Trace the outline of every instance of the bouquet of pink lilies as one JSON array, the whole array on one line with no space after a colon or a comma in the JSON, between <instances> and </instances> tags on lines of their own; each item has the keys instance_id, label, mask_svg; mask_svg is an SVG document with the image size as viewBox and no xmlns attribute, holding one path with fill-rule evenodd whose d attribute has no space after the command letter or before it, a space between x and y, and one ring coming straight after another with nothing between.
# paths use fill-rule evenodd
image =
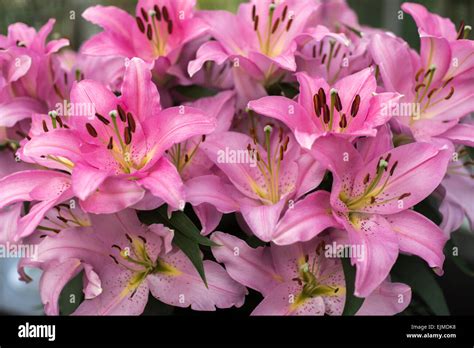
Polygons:
<instances>
[{"instance_id":1,"label":"bouquet of pink lilies","mask_svg":"<svg viewBox=\"0 0 474 348\"><path fill-rule=\"evenodd\" d=\"M0 41L0 245L29 247L33 252L22 256L18 265L19 280L29 282L28 268L41 269L39 290L46 315L141 315L151 301L203 312L245 306L252 315L392 315L434 302L424 286L442 276L445 256L463 264L451 235L462 227L473 229L474 211L473 151L474 139L474 41L469 39L471 27L461 22L459 26L415 3L403 3L398 19L417 23L420 42L419 52L389 31L363 26L344 0L254 0L240 5L236 14L219 10L198 10L194 0L138 0L135 15L113 6L92 6L81 16L104 29L83 43L78 53L68 49L68 39L47 40L56 20L52 19L38 30L21 23L12 24ZM81 297L70 314L63 311L59 299L78 278Z\"/></svg>"}]
</instances>

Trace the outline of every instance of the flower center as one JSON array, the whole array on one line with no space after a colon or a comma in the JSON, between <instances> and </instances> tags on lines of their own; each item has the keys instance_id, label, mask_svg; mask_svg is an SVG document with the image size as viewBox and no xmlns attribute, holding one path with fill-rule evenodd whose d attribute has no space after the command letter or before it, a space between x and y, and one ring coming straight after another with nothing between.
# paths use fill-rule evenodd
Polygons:
<instances>
[{"instance_id":1,"label":"flower center","mask_svg":"<svg viewBox=\"0 0 474 348\"><path fill-rule=\"evenodd\" d=\"M254 31L256 32L261 52L270 57L278 56L282 51L284 47L283 43L286 36L290 30L294 19L294 14L292 11L288 11L288 7L286 4L279 17L275 18L274 14L277 6L272 2L268 9L268 13L264 14L268 16L268 20L266 28L259 27L261 16L257 14L256 5L253 5L252 12L252 21L254 25Z\"/></svg>"},{"instance_id":2,"label":"flower center","mask_svg":"<svg viewBox=\"0 0 474 348\"><path fill-rule=\"evenodd\" d=\"M140 10L141 16L136 16L136 23L141 33L146 36L147 39L152 45L155 58L166 55L167 49L167 42L169 37L173 32L173 21L169 14L168 8L164 6L160 9L158 5L154 5L148 12L141 8Z\"/></svg>"},{"instance_id":3,"label":"flower center","mask_svg":"<svg viewBox=\"0 0 474 348\"><path fill-rule=\"evenodd\" d=\"M164 151L169 157L177 169L180 174L189 163L190 163L197 151L201 143L205 141L206 137L204 134L201 138L197 143L193 145L189 145L187 140L183 143L176 144L168 150Z\"/></svg>"},{"instance_id":4,"label":"flower center","mask_svg":"<svg viewBox=\"0 0 474 348\"><path fill-rule=\"evenodd\" d=\"M346 204L347 208L351 211L356 211L361 208L368 206L375 206L384 204L396 200L401 200L411 195L411 193L404 193L399 196L388 198L382 198L380 197L387 187L389 180L393 175L399 162L395 161L392 166L388 166L392 155L389 153L385 159L381 157L378 162L374 177L371 179L370 173L367 173L363 180L364 190L361 195L354 197L349 197L342 191L339 196L340 200ZM387 171L388 173L382 183L382 178Z\"/></svg>"},{"instance_id":5,"label":"flower center","mask_svg":"<svg viewBox=\"0 0 474 348\"><path fill-rule=\"evenodd\" d=\"M329 92L330 96L330 107L327 103L326 93L322 87L313 96L313 103L314 113L321 126L324 131L336 131L342 133L349 127L353 119L357 116L360 106L361 99L359 94L355 95L352 102L351 107L350 115L346 115L346 113L342 112L343 106L337 90L332 88Z\"/></svg>"},{"instance_id":6,"label":"flower center","mask_svg":"<svg viewBox=\"0 0 474 348\"><path fill-rule=\"evenodd\" d=\"M278 141L278 144L273 150L271 144L271 137L272 127L268 125L264 127L266 156L261 155L257 145L257 138L255 132L253 132L254 148L251 143L247 145L247 150L256 161L256 165L259 171L261 172L266 188L259 186L256 182L252 181L251 186L254 192L261 198L274 204L278 202L281 198L280 185L280 166L288 147L289 137L283 138L283 129L280 129Z\"/></svg>"}]
</instances>

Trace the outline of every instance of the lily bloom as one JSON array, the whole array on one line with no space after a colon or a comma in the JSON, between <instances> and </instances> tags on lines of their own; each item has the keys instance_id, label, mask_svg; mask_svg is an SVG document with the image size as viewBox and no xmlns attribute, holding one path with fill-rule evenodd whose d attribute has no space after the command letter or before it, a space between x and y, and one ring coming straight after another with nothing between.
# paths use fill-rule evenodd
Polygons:
<instances>
[{"instance_id":1,"label":"lily bloom","mask_svg":"<svg viewBox=\"0 0 474 348\"><path fill-rule=\"evenodd\" d=\"M273 244L269 247L250 248L244 241L232 235L220 232L214 232L210 238L221 246L212 247L212 252L218 261L224 264L229 275L238 282L261 293L265 297L254 310L251 315L341 315L344 309L346 294L346 284L341 262L339 258L326 257L325 242L328 238L316 238L309 242L303 243L297 243L287 246L278 246ZM411 298L411 290L407 285L399 283L391 283L386 281L367 298L357 314L366 315L393 315L402 311L409 305ZM403 303L397 300L403 295Z\"/></svg>"},{"instance_id":2,"label":"lily bloom","mask_svg":"<svg viewBox=\"0 0 474 348\"><path fill-rule=\"evenodd\" d=\"M450 162L447 171L446 175L437 191L441 197L441 203L439 209L443 219L440 226L447 236L461 227L465 217L468 219L471 229L474 230L474 206L472 203L472 196L474 193L474 176L473 169L474 163L470 158L469 154L466 148L462 146L457 146L458 159Z\"/></svg>"},{"instance_id":3,"label":"lily bloom","mask_svg":"<svg viewBox=\"0 0 474 348\"><path fill-rule=\"evenodd\" d=\"M188 68L189 75L193 76L208 61L213 61L220 65L228 60L232 62L237 69L234 78L237 89L246 95L251 95L244 89L252 88L252 84L244 85L238 81L243 75L248 75L254 80L253 89L262 94L262 86L267 86L281 78L286 71L296 71L295 54L297 45L294 39L305 30L308 19L317 6L312 1L300 0L287 0L275 2L271 0L253 0L249 3L241 4L236 15L226 11L201 11L200 16L209 24L209 33L217 41L209 41L203 44L197 52L196 59L190 62Z\"/></svg>"},{"instance_id":4,"label":"lily bloom","mask_svg":"<svg viewBox=\"0 0 474 348\"><path fill-rule=\"evenodd\" d=\"M417 24L421 42L420 55L409 48L408 44L400 39L387 34L374 36L371 43L371 54L379 69L384 85L385 90L400 93L404 96L399 102L393 114L393 120L403 133L407 133L419 141L428 141L432 137L442 137L445 132L454 131L462 117L474 111L472 100L474 95L472 74L474 67L474 42L463 37L468 33L463 23L458 33L451 21L430 13L422 6L417 4L406 3L401 7L413 16ZM464 126L470 128L471 138L473 133L472 126ZM400 69L400 62L404 62L403 69Z\"/></svg>"},{"instance_id":5,"label":"lily bloom","mask_svg":"<svg viewBox=\"0 0 474 348\"><path fill-rule=\"evenodd\" d=\"M161 110L156 86L151 82L151 74L142 60L136 58L131 60L125 74L120 97L116 96L102 85L90 80L83 80L75 85L71 93L71 104L82 106L64 119L54 114L39 120L43 131L27 140L21 150L22 159L62 171L44 170L16 173L0 181L0 207L19 201L41 201L46 205L36 212L35 221L39 221L49 208L75 196L79 198L81 207L87 212L100 213L117 212L142 200L147 190L170 205L171 209L182 209L185 201L183 184L175 166L165 157L165 151L175 144L194 136L212 132L215 126L215 119L204 115L199 110L184 106ZM41 195L36 195L33 187L37 187Z\"/></svg>"},{"instance_id":6,"label":"lily bloom","mask_svg":"<svg viewBox=\"0 0 474 348\"><path fill-rule=\"evenodd\" d=\"M156 224L149 226L141 225L134 210L128 209L117 214L96 216L91 217L93 227L68 229L52 236L46 236L38 246L37 259L24 262L22 266L46 268L40 283L40 290L47 314L58 315L58 298L64 285L84 268L85 272L85 301L75 310L74 315L138 315L142 313L148 300L149 291L156 298L165 303L174 306L208 311L242 305L246 294L245 288L230 278L222 267L213 261L204 261L207 284L207 288L186 254L172 246L173 231L161 225Z\"/></svg>"},{"instance_id":7,"label":"lily bloom","mask_svg":"<svg viewBox=\"0 0 474 348\"><path fill-rule=\"evenodd\" d=\"M309 149L317 138L330 134L336 134L342 137L351 138L358 136L375 136L377 127L386 123L390 118L389 103L396 101L400 96L396 93L376 93L376 80L371 67L348 76L336 82L332 89L323 78L313 78L302 72L296 74L300 86L297 101L281 96L269 96L249 102L248 107L258 113L280 120L290 128L298 142L303 147Z\"/></svg>"},{"instance_id":8,"label":"lily bloom","mask_svg":"<svg viewBox=\"0 0 474 348\"><path fill-rule=\"evenodd\" d=\"M293 138L286 134L281 127L278 131L268 124L264 129L264 139L259 139L255 133L250 137L244 134L235 132L224 132L207 137L201 148L220 171L215 175L210 175L193 178L186 183L188 201L193 205L208 203L215 206L217 210L223 213L240 212L252 232L263 241L272 241L275 237L275 231L282 215L287 215L291 216L293 204L305 194L319 185L324 175L324 170L308 153L303 153Z\"/></svg>"},{"instance_id":9,"label":"lily bloom","mask_svg":"<svg viewBox=\"0 0 474 348\"><path fill-rule=\"evenodd\" d=\"M160 76L164 75L170 67L176 63L185 44L194 40L206 32L208 26L195 16L195 0L174 1L170 0L138 0L135 17L116 7L110 6L104 7L100 5L88 8L82 15L85 19L102 27L104 31L90 38L81 48L82 53L90 55L133 57L138 57L148 62L155 62L155 68Z\"/></svg>"},{"instance_id":10,"label":"lily bloom","mask_svg":"<svg viewBox=\"0 0 474 348\"><path fill-rule=\"evenodd\" d=\"M310 239L322 231L320 219L329 220L326 224L346 231L348 240L351 245L359 245L367 251L362 259L351 258L352 264L356 265L357 270L355 286L355 295L365 298L387 277L400 251L416 255L424 259L436 272L440 273L444 261L443 248L447 238L439 227L422 215L409 209L432 193L440 183L444 175L452 153L448 146L441 147L425 143L413 143L393 148L390 134L386 128L380 128L378 136L359 141L357 151L350 142L333 136L317 139L312 152L316 159L333 173L333 182L331 193L317 190L319 200L309 196L300 202L301 206L294 206L295 214L306 214L306 218L294 222L285 232L290 235L312 224L316 224L307 237Z\"/></svg>"},{"instance_id":11,"label":"lily bloom","mask_svg":"<svg viewBox=\"0 0 474 348\"><path fill-rule=\"evenodd\" d=\"M64 47L69 45L69 41L65 39L46 41L54 26L55 20L51 18L38 32L33 28L21 23L16 23L9 26L7 36L0 35L0 127L11 127L20 121L31 117L33 113L44 112L61 99L57 92L56 81L58 77L53 73L58 62L54 54Z\"/></svg>"}]
</instances>

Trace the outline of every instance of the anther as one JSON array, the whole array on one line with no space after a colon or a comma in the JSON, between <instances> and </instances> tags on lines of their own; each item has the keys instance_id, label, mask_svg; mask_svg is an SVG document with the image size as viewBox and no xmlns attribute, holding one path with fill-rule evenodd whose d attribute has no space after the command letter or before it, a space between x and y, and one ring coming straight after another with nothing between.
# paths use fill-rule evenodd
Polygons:
<instances>
[{"instance_id":1,"label":"anther","mask_svg":"<svg viewBox=\"0 0 474 348\"><path fill-rule=\"evenodd\" d=\"M327 104L324 104L323 107L323 120L325 124L328 124L330 121L330 113L329 108Z\"/></svg>"},{"instance_id":2,"label":"anther","mask_svg":"<svg viewBox=\"0 0 474 348\"><path fill-rule=\"evenodd\" d=\"M451 98L454 93L454 87L452 86L449 93L444 99L447 100Z\"/></svg>"},{"instance_id":3,"label":"anther","mask_svg":"<svg viewBox=\"0 0 474 348\"><path fill-rule=\"evenodd\" d=\"M342 105L341 100L337 92L337 90L334 95L335 95L335 105L334 105L337 111L340 112L342 109Z\"/></svg>"},{"instance_id":4,"label":"anther","mask_svg":"<svg viewBox=\"0 0 474 348\"><path fill-rule=\"evenodd\" d=\"M406 193L402 194L399 198L399 200L403 199L407 197L411 196L411 193Z\"/></svg>"},{"instance_id":5,"label":"anther","mask_svg":"<svg viewBox=\"0 0 474 348\"><path fill-rule=\"evenodd\" d=\"M113 148L113 137L111 136L108 143L107 148L107 149L112 150Z\"/></svg>"},{"instance_id":6,"label":"anther","mask_svg":"<svg viewBox=\"0 0 474 348\"><path fill-rule=\"evenodd\" d=\"M145 31L145 27L143 22L141 18L140 17L136 17L136 19L137 25L141 33L144 33Z\"/></svg>"},{"instance_id":7,"label":"anther","mask_svg":"<svg viewBox=\"0 0 474 348\"><path fill-rule=\"evenodd\" d=\"M167 28L168 34L170 34L171 35L173 31L173 21L169 20L171 21L166 22L169 24L167 24Z\"/></svg>"},{"instance_id":8,"label":"anther","mask_svg":"<svg viewBox=\"0 0 474 348\"><path fill-rule=\"evenodd\" d=\"M320 117L321 113L321 107L319 95L318 93L317 93L313 95L313 105L315 113L317 117Z\"/></svg>"},{"instance_id":9,"label":"anther","mask_svg":"<svg viewBox=\"0 0 474 348\"><path fill-rule=\"evenodd\" d=\"M136 123L134 119L132 114L129 111L127 114L127 121L128 125L130 128L131 132L133 132L133 134L136 130Z\"/></svg>"},{"instance_id":10,"label":"anther","mask_svg":"<svg viewBox=\"0 0 474 348\"><path fill-rule=\"evenodd\" d=\"M98 136L98 134L96 130L92 125L93 124L87 123L86 122L86 126L87 132L88 132L90 136L94 137L94 138Z\"/></svg>"},{"instance_id":11,"label":"anther","mask_svg":"<svg viewBox=\"0 0 474 348\"><path fill-rule=\"evenodd\" d=\"M117 110L119 114L120 119L122 122L126 122L126 114L122 107L119 105L117 105Z\"/></svg>"},{"instance_id":12,"label":"anther","mask_svg":"<svg viewBox=\"0 0 474 348\"><path fill-rule=\"evenodd\" d=\"M153 7L156 15L157 20L160 21L161 21L161 12L158 6L157 5L153 5L155 6Z\"/></svg>"},{"instance_id":13,"label":"anther","mask_svg":"<svg viewBox=\"0 0 474 348\"><path fill-rule=\"evenodd\" d=\"M360 95L357 94L354 99L351 108L351 116L354 117L356 116L359 110L360 103L361 97L360 99Z\"/></svg>"},{"instance_id":14,"label":"anther","mask_svg":"<svg viewBox=\"0 0 474 348\"><path fill-rule=\"evenodd\" d=\"M346 115L344 114L342 114L339 124L339 127L342 128L346 128L347 126L347 122Z\"/></svg>"},{"instance_id":15,"label":"anther","mask_svg":"<svg viewBox=\"0 0 474 348\"><path fill-rule=\"evenodd\" d=\"M146 11L142 8L140 9L141 13L141 14L143 18L147 23L148 21L148 15Z\"/></svg>"},{"instance_id":16,"label":"anther","mask_svg":"<svg viewBox=\"0 0 474 348\"><path fill-rule=\"evenodd\" d=\"M364 185L368 183L370 179L370 174L368 173L365 177L363 181L363 183Z\"/></svg>"},{"instance_id":17,"label":"anther","mask_svg":"<svg viewBox=\"0 0 474 348\"><path fill-rule=\"evenodd\" d=\"M105 125L109 125L110 123L110 121L108 120L103 116L98 113L95 113L95 115L98 119L101 122Z\"/></svg>"},{"instance_id":18,"label":"anther","mask_svg":"<svg viewBox=\"0 0 474 348\"><path fill-rule=\"evenodd\" d=\"M257 15L256 14L254 21L254 31L258 31L259 16Z\"/></svg>"},{"instance_id":19,"label":"anther","mask_svg":"<svg viewBox=\"0 0 474 348\"><path fill-rule=\"evenodd\" d=\"M288 7L286 4L283 10L281 18L282 18L282 22L285 21L288 8Z\"/></svg>"},{"instance_id":20,"label":"anther","mask_svg":"<svg viewBox=\"0 0 474 348\"><path fill-rule=\"evenodd\" d=\"M118 266L119 263L116 258L112 255L109 255Z\"/></svg>"},{"instance_id":21,"label":"anther","mask_svg":"<svg viewBox=\"0 0 474 348\"><path fill-rule=\"evenodd\" d=\"M131 243L133 242L131 237L126 233L125 235L128 241Z\"/></svg>"},{"instance_id":22,"label":"anther","mask_svg":"<svg viewBox=\"0 0 474 348\"><path fill-rule=\"evenodd\" d=\"M279 18L274 22L271 32L271 34L274 34L278 28L278 27L280 23L280 19Z\"/></svg>"},{"instance_id":23,"label":"anther","mask_svg":"<svg viewBox=\"0 0 474 348\"><path fill-rule=\"evenodd\" d=\"M126 145L129 145L131 143L132 139L132 135L130 127L126 126L124 130L124 140Z\"/></svg>"},{"instance_id":24,"label":"anther","mask_svg":"<svg viewBox=\"0 0 474 348\"><path fill-rule=\"evenodd\" d=\"M398 164L398 161L396 161L390 170L389 174L391 175L389 176L392 176Z\"/></svg>"},{"instance_id":25,"label":"anther","mask_svg":"<svg viewBox=\"0 0 474 348\"><path fill-rule=\"evenodd\" d=\"M162 11L163 18L167 23L169 20L170 19L168 10L166 6L163 6Z\"/></svg>"},{"instance_id":26,"label":"anther","mask_svg":"<svg viewBox=\"0 0 474 348\"><path fill-rule=\"evenodd\" d=\"M148 39L149 40L151 41L153 37L152 28L150 24L147 25L147 30L146 35Z\"/></svg>"},{"instance_id":27,"label":"anther","mask_svg":"<svg viewBox=\"0 0 474 348\"><path fill-rule=\"evenodd\" d=\"M113 243L112 248L118 249L120 251L123 249L119 248L121 247L115 244L114 245Z\"/></svg>"},{"instance_id":28,"label":"anther","mask_svg":"<svg viewBox=\"0 0 474 348\"><path fill-rule=\"evenodd\" d=\"M326 96L323 88L320 88L318 91L320 105L323 106L325 103L326 105Z\"/></svg>"},{"instance_id":29,"label":"anther","mask_svg":"<svg viewBox=\"0 0 474 348\"><path fill-rule=\"evenodd\" d=\"M420 76L423 72L425 70L422 68L420 68L416 74L415 77L415 79L417 82Z\"/></svg>"},{"instance_id":30,"label":"anther","mask_svg":"<svg viewBox=\"0 0 474 348\"><path fill-rule=\"evenodd\" d=\"M42 123L42 125L44 132L48 132L49 130L48 128L45 120L43 120Z\"/></svg>"},{"instance_id":31,"label":"anther","mask_svg":"<svg viewBox=\"0 0 474 348\"><path fill-rule=\"evenodd\" d=\"M287 33L289 31L293 22L293 18L290 18L287 24L286 29Z\"/></svg>"},{"instance_id":32,"label":"anther","mask_svg":"<svg viewBox=\"0 0 474 348\"><path fill-rule=\"evenodd\" d=\"M139 240L140 239L145 243L147 243L147 240L142 236L138 236Z\"/></svg>"},{"instance_id":33,"label":"anther","mask_svg":"<svg viewBox=\"0 0 474 348\"><path fill-rule=\"evenodd\" d=\"M255 21L256 11L256 5L254 4L252 8L252 21Z\"/></svg>"}]
</instances>

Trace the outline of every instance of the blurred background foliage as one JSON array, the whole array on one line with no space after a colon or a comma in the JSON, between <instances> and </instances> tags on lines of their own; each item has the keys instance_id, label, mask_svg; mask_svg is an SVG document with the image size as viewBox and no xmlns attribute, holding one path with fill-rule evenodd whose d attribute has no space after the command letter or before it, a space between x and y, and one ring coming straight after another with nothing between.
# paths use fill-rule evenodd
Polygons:
<instances>
[{"instance_id":1,"label":"blurred background foliage","mask_svg":"<svg viewBox=\"0 0 474 348\"><path fill-rule=\"evenodd\" d=\"M100 29L82 19L81 14L87 7L98 4L118 6L134 14L136 0L0 0L0 32L5 33L9 24L16 22L23 22L38 28L50 18L56 18L57 22L54 32L59 36L69 38L73 48L77 49L83 41ZM348 2L358 15L361 24L381 28L385 28L406 39L412 47L417 48L419 44L416 26L410 17L405 15L404 20L398 20L398 13L403 0L348 0ZM457 26L461 20L472 25L469 20L474 17L474 0L413 0L424 5L431 11L452 19ZM231 11L235 11L242 0L198 0L199 9L223 9Z\"/></svg>"},{"instance_id":2,"label":"blurred background foliage","mask_svg":"<svg viewBox=\"0 0 474 348\"><path fill-rule=\"evenodd\" d=\"M407 257L402 257L392 273L393 280L405 281L412 286L414 294L411 306L403 314L444 314L448 311L436 284L440 285L451 314L473 314L474 274L474 235L465 229L456 232L445 250L447 257L444 268L446 276L434 278L430 269L423 264L403 267L403 263L411 262ZM0 34L6 34L8 25L20 21L39 29L49 18L55 18L57 22L52 36L68 38L71 42L71 47L77 50L84 41L101 29L81 18L82 12L91 5L113 5L134 13L136 0L0 0ZM358 15L360 24L389 30L402 37L414 48L419 48L419 40L416 26L410 16L405 14L403 20L398 19L400 7L402 0L346 0ZM16 260L0 261L0 313L41 314L42 308L38 292L38 279L40 274L38 270L30 274L35 281L27 285L17 281ZM473 25L474 13L474 0L412 0L424 5L431 11L450 18L457 27L462 19L469 25ZM220 9L235 11L242 0L198 0L199 9ZM66 303L66 297L76 293L78 300L81 296L80 284L76 284L77 279L67 285L61 297L61 312L66 315L74 309ZM144 314L169 314L173 310L157 301L150 301ZM439 223L436 217L438 212L436 207L424 206L420 204L417 208L434 221ZM229 228L236 225L230 216L226 216L221 223ZM459 246L461 258L452 258L452 248ZM174 314L189 314L189 311L175 309ZM403 270L413 270L414 266L419 267L416 272L411 271L404 275ZM434 282L435 286L427 287L429 281ZM423 276L431 276L432 280L426 278L422 281ZM462 260L467 260L469 264L461 264ZM248 302L255 296L248 296ZM426 305L432 309L426 311Z\"/></svg>"}]
</instances>

